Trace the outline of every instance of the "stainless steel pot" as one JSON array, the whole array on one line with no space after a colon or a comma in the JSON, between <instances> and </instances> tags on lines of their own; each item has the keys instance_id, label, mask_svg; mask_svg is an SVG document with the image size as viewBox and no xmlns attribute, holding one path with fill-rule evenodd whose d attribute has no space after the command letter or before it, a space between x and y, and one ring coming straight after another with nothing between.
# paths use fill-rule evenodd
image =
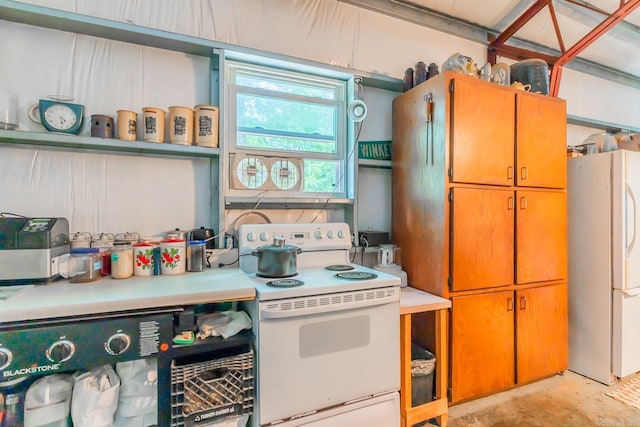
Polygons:
<instances>
[{"instance_id":1,"label":"stainless steel pot","mask_svg":"<svg viewBox=\"0 0 640 427\"><path fill-rule=\"evenodd\" d=\"M258 262L257 275L261 277L274 278L281 278L293 276L297 274L297 256L303 250L293 245L286 245L283 237L275 237L273 244L259 247L251 253L254 256L258 257Z\"/></svg>"}]
</instances>

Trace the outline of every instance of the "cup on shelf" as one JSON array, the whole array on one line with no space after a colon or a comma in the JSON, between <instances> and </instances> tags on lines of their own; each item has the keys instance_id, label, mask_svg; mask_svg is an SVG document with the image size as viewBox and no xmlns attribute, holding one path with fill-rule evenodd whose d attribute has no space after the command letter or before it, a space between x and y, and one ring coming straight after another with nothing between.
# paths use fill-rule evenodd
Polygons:
<instances>
[{"instance_id":1,"label":"cup on shelf","mask_svg":"<svg viewBox=\"0 0 640 427\"><path fill-rule=\"evenodd\" d=\"M195 108L195 143L197 146L218 147L219 121L219 111L218 107L209 105L197 105Z\"/></svg>"},{"instance_id":2,"label":"cup on shelf","mask_svg":"<svg viewBox=\"0 0 640 427\"><path fill-rule=\"evenodd\" d=\"M0 92L0 129L11 130L17 129L18 125L18 112L19 98L16 94L8 92Z\"/></svg>"},{"instance_id":3,"label":"cup on shelf","mask_svg":"<svg viewBox=\"0 0 640 427\"><path fill-rule=\"evenodd\" d=\"M117 135L119 140L135 141L137 138L137 113L133 111L127 110L117 110Z\"/></svg>"},{"instance_id":4,"label":"cup on shelf","mask_svg":"<svg viewBox=\"0 0 640 427\"><path fill-rule=\"evenodd\" d=\"M142 110L143 114L142 127L142 132L143 140L147 142L164 143L165 123L165 111L159 108L153 107L144 107Z\"/></svg>"},{"instance_id":5,"label":"cup on shelf","mask_svg":"<svg viewBox=\"0 0 640 427\"><path fill-rule=\"evenodd\" d=\"M192 145L193 141L194 115L194 111L191 107L177 106L171 106L169 109L169 139L172 144L188 145Z\"/></svg>"}]
</instances>

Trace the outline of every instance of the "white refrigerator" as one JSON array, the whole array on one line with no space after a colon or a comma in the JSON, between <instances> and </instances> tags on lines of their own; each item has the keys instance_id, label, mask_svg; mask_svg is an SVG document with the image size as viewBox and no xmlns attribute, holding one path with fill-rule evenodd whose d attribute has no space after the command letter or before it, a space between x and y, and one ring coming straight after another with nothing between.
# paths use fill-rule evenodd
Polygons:
<instances>
[{"instance_id":1,"label":"white refrigerator","mask_svg":"<svg viewBox=\"0 0 640 427\"><path fill-rule=\"evenodd\" d=\"M568 159L569 270L569 370L573 371L607 385L640 370L640 232L640 152L621 150Z\"/></svg>"}]
</instances>

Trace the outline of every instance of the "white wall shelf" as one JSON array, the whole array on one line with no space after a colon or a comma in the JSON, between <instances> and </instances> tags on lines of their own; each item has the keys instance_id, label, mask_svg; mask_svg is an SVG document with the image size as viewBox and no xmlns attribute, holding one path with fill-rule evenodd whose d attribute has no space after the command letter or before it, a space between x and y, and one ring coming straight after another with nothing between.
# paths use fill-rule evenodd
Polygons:
<instances>
[{"instance_id":1,"label":"white wall shelf","mask_svg":"<svg viewBox=\"0 0 640 427\"><path fill-rule=\"evenodd\" d=\"M391 169L392 165L392 161L390 160L379 160L363 159L359 159L357 164L361 167L376 168Z\"/></svg>"},{"instance_id":2,"label":"white wall shelf","mask_svg":"<svg viewBox=\"0 0 640 427\"><path fill-rule=\"evenodd\" d=\"M0 130L0 143L24 146L37 146L45 148L80 149L90 151L99 151L132 153L158 155L174 157L194 157L217 158L219 154L219 149L206 147L178 145L167 143L155 143L140 141L125 141L117 139L90 137L58 133L46 133L4 130Z\"/></svg>"}]
</instances>

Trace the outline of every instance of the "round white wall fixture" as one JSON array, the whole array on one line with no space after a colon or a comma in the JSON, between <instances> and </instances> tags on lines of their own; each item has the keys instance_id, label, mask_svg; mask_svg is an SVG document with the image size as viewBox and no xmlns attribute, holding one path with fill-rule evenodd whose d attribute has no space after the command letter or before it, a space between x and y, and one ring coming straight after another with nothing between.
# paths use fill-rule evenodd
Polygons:
<instances>
[{"instance_id":1,"label":"round white wall fixture","mask_svg":"<svg viewBox=\"0 0 640 427\"><path fill-rule=\"evenodd\" d=\"M348 105L347 111L349 118L355 122L361 122L366 117L367 113L367 106L363 101L359 100L355 100Z\"/></svg>"}]
</instances>

